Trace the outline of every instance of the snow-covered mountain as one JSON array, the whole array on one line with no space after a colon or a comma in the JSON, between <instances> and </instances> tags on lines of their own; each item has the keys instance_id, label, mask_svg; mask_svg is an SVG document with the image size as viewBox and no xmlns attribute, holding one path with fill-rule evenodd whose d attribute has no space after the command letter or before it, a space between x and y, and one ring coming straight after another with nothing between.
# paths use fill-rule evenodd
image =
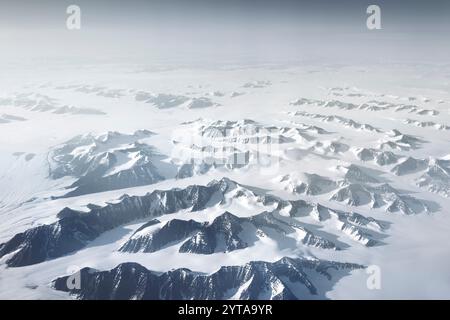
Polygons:
<instances>
[{"instance_id":1,"label":"snow-covered mountain","mask_svg":"<svg viewBox=\"0 0 450 320\"><path fill-rule=\"evenodd\" d=\"M337 188L338 184L334 181L325 177L315 174L303 173L301 174L289 174L282 177L278 177L276 182L283 184L285 189L294 193L304 194L309 195L317 195L330 192Z\"/></svg>"},{"instance_id":2,"label":"snow-covered mountain","mask_svg":"<svg viewBox=\"0 0 450 320\"><path fill-rule=\"evenodd\" d=\"M68 291L82 299L106 300L117 299L148 299L152 300L193 299L249 299L253 300L310 299L315 296L323 297L324 291L322 287L317 287L316 282L324 281L330 286L352 270L363 268L361 265L313 260L284 258L274 263L258 261L251 262L243 266L225 266L210 275L199 274L188 269L179 269L162 274L151 271L136 263L124 263L109 271L99 271L86 268L80 271L82 289L67 290L67 277L57 278L53 284L56 290Z\"/></svg>"},{"instance_id":3,"label":"snow-covered mountain","mask_svg":"<svg viewBox=\"0 0 450 320\"><path fill-rule=\"evenodd\" d=\"M56 114L67 114L78 115L82 114L89 115L104 115L106 112L94 108L84 107L80 107L69 105L62 105L57 99L44 95L36 93L31 93L22 93L0 98L0 106L10 107L11 106L24 109L35 112L50 112Z\"/></svg>"},{"instance_id":4,"label":"snow-covered mountain","mask_svg":"<svg viewBox=\"0 0 450 320\"><path fill-rule=\"evenodd\" d=\"M378 208L385 207L386 212L400 212L404 214L410 214L428 212L429 208L425 202L408 195L401 193L388 184L383 184L376 186L369 186L356 183L352 183L348 184L345 184L334 193L330 199L335 201L344 202L349 205L354 206L370 205L373 208Z\"/></svg>"},{"instance_id":5,"label":"snow-covered mountain","mask_svg":"<svg viewBox=\"0 0 450 320\"><path fill-rule=\"evenodd\" d=\"M444 281L450 264L448 248L450 191L450 112L450 97L442 88L445 79L432 74L428 66L361 67L304 65L300 66L228 68L211 69L114 67L72 70L70 80L57 70L36 72L35 80L24 85L11 66L10 80L1 91L0 108L0 298L41 299L282 299L449 298L450 286ZM378 266L383 276L380 290L368 290L369 267ZM80 276L82 287L73 289L66 282L73 276Z\"/></svg>"},{"instance_id":6,"label":"snow-covered mountain","mask_svg":"<svg viewBox=\"0 0 450 320\"><path fill-rule=\"evenodd\" d=\"M163 93L158 94L154 94L146 92L137 92L135 96L136 101L142 101L151 104L156 107L160 109L172 108L174 107L183 106L189 109L206 108L219 105L213 102L210 98L206 97L189 97L182 95L165 94Z\"/></svg>"},{"instance_id":7,"label":"snow-covered mountain","mask_svg":"<svg viewBox=\"0 0 450 320\"><path fill-rule=\"evenodd\" d=\"M386 133L386 137L380 141L379 148L382 149L390 149L402 151L407 151L411 149L415 149L419 148L423 141L416 137L411 135L405 134L395 129L394 129Z\"/></svg>"},{"instance_id":8,"label":"snow-covered mountain","mask_svg":"<svg viewBox=\"0 0 450 320\"><path fill-rule=\"evenodd\" d=\"M366 228L381 231L385 228L376 220L353 213L340 212L318 204L306 202L302 200L291 201L256 193L224 177L219 181L212 181L207 186L193 185L183 189L157 190L143 196L123 196L119 202L108 204L102 207L91 205L88 213L66 208L57 213L58 220L51 224L38 226L17 234L10 240L0 245L0 258L7 256L6 264L11 267L17 267L35 264L60 257L83 248L104 233L120 226L143 219L151 219L121 247L121 251L136 251L153 252L176 241L188 240L181 245L179 252L189 252L209 254L219 251L231 251L248 247L259 238L274 237L285 245L285 240L277 238L287 235L295 248L298 241L306 245L327 249L338 247L325 237L315 235L300 223L290 218L308 215L320 222L334 220L338 230L348 234L347 229L352 228L351 238L366 245L375 245L376 233L367 232ZM146 235L146 229L154 225L154 218L183 211L196 212L216 207L221 208L227 203L252 201L260 204L262 210L271 208L273 213L264 213L247 218L240 218L227 212L219 216L208 226L195 221L171 220L161 228Z\"/></svg>"},{"instance_id":9,"label":"snow-covered mountain","mask_svg":"<svg viewBox=\"0 0 450 320\"><path fill-rule=\"evenodd\" d=\"M431 192L437 193L446 197L450 197L450 161L448 160L432 159L428 164L424 174L420 176L417 181L417 185L426 189Z\"/></svg>"},{"instance_id":10,"label":"snow-covered mountain","mask_svg":"<svg viewBox=\"0 0 450 320\"><path fill-rule=\"evenodd\" d=\"M390 151L384 151L374 148L357 148L355 151L356 156L363 161L372 161L381 166L394 164L398 162L401 157L398 155Z\"/></svg>"},{"instance_id":11,"label":"snow-covered mountain","mask_svg":"<svg viewBox=\"0 0 450 320\"><path fill-rule=\"evenodd\" d=\"M291 105L298 106L302 106L307 105L326 108L336 108L344 110L353 110L376 111L393 110L396 112L405 111L409 113L414 113L418 115L428 115L435 116L439 115L439 111L435 110L423 109L416 105L400 103L393 103L385 101L375 100L371 100L358 104L333 99L329 100L320 100L303 98L299 98L291 102ZM348 93L346 97L355 98L366 97L366 94L358 93ZM332 90L332 94L336 95L336 90Z\"/></svg>"},{"instance_id":12,"label":"snow-covered mountain","mask_svg":"<svg viewBox=\"0 0 450 320\"><path fill-rule=\"evenodd\" d=\"M250 218L240 218L229 212L225 212L213 220L211 224L200 223L193 220L181 220L175 219L171 220L159 229L155 230L150 230L145 234L145 228L140 230L138 235L134 234L119 250L126 252L153 252L176 243L182 243L179 249L180 252L203 254L212 254L216 252L228 252L249 247L261 237L275 237L275 241L279 239L280 242L288 240L282 239L284 235L291 234L300 240L304 244L327 249L336 249L335 244L328 240L315 235L297 223L284 221L276 218L273 212L264 212ZM296 240L292 237L291 241Z\"/></svg>"},{"instance_id":13,"label":"snow-covered mountain","mask_svg":"<svg viewBox=\"0 0 450 320\"><path fill-rule=\"evenodd\" d=\"M91 134L78 136L51 150L49 154L50 177L54 179L70 176L76 179L67 189L73 189L63 196L68 197L98 192L150 184L163 180L165 178L159 173L155 162L159 162L163 156L147 144L138 142L141 139L150 137L153 133L147 130L140 130L130 135L117 132L109 132L95 136Z\"/></svg>"},{"instance_id":14,"label":"snow-covered mountain","mask_svg":"<svg viewBox=\"0 0 450 320\"><path fill-rule=\"evenodd\" d=\"M325 194L330 194L330 200L345 203L346 205L356 207L368 205L372 208L384 208L386 212L397 212L405 214L412 214L426 212L430 211L428 201L423 201L396 189L387 183L380 181L366 172L362 167L353 164L347 167L337 167L343 174L342 180L335 180L315 174L309 174L305 173L301 175L295 174L288 174L274 181L284 184L285 189L293 193L315 196ZM426 180L423 176L421 180L424 185Z\"/></svg>"}]
</instances>

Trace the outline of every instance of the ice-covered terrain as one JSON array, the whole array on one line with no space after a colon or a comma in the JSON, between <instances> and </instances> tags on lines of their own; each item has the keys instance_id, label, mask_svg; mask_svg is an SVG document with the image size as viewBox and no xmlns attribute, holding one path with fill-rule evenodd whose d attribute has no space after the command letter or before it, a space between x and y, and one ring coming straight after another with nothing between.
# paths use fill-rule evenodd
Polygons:
<instances>
[{"instance_id":1,"label":"ice-covered terrain","mask_svg":"<svg viewBox=\"0 0 450 320\"><path fill-rule=\"evenodd\" d=\"M450 117L449 66L417 65L384 65L362 66L296 64L288 66L239 66L216 68L149 68L124 65L78 69L39 68L25 81L24 71L13 66L3 68L9 77L0 79L0 298L41 299L329 299L450 298ZM379 269L380 288L372 288L367 284L373 265ZM80 277L80 287L70 287L72 277Z\"/></svg>"}]
</instances>

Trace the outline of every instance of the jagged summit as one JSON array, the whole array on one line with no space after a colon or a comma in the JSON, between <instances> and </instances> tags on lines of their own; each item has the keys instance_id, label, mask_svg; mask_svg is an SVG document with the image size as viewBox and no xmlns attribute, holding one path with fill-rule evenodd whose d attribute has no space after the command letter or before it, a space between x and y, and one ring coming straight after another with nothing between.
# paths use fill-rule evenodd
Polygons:
<instances>
[{"instance_id":1,"label":"jagged summit","mask_svg":"<svg viewBox=\"0 0 450 320\"><path fill-rule=\"evenodd\" d=\"M85 268L80 271L81 281L80 289L68 289L67 284L67 277L58 278L52 282L54 289L69 292L80 299L132 299L147 300L162 299L166 300L177 299L231 299L250 300L307 299L313 296L321 296L343 276L352 270L364 268L357 264L332 262L299 258L283 258L273 263L260 261L251 262L242 266L225 266L211 274L205 274L194 272L188 269L179 269L161 274L151 271L136 263L128 263L122 264L109 271L101 271Z\"/></svg>"},{"instance_id":2,"label":"jagged summit","mask_svg":"<svg viewBox=\"0 0 450 320\"><path fill-rule=\"evenodd\" d=\"M391 171L395 174L400 176L424 170L427 166L428 164L428 160L422 159L416 159L412 157L407 157L405 160L393 167Z\"/></svg>"},{"instance_id":3,"label":"jagged summit","mask_svg":"<svg viewBox=\"0 0 450 320\"><path fill-rule=\"evenodd\" d=\"M379 180L367 172L367 169L364 169L364 168L357 165L352 164L346 167L338 167L338 169L342 169L345 173L344 178L344 180L351 182L362 183L376 183L380 182Z\"/></svg>"},{"instance_id":4,"label":"jagged summit","mask_svg":"<svg viewBox=\"0 0 450 320\"><path fill-rule=\"evenodd\" d=\"M381 166L390 165L398 162L401 157L390 151L386 151L380 150L373 148L356 148L355 153L358 158L363 161L372 161Z\"/></svg>"},{"instance_id":5,"label":"jagged summit","mask_svg":"<svg viewBox=\"0 0 450 320\"><path fill-rule=\"evenodd\" d=\"M289 201L276 197L255 192L227 178L212 181L206 186L192 185L182 189L176 188L168 190L156 190L143 196L122 196L119 202L111 203L104 206L90 206L90 211L86 213L67 208L58 213L59 220L54 223L29 229L24 232L18 234L1 246L0 251L0 257L12 253L7 262L8 266L15 267L39 263L49 259L53 259L82 248L105 232L125 224L142 219L151 219L185 210L195 212L235 202L252 202L260 205L262 209L267 208L282 216L286 215L292 218L309 215L320 221L335 219L341 223L351 226L354 232L363 232L369 240L371 236L362 230L360 225L356 225L351 219L354 214L333 210L322 205L301 200ZM237 218L230 213L226 214L210 225L200 228L200 243L223 243L216 238L218 233L224 233L223 239L228 239L233 246L243 247L248 241L240 238L239 232L243 221L255 230L261 228L261 222L268 219ZM273 220L271 224L276 221L287 234L294 232L292 228L296 230L297 235L305 244L327 248L335 247L332 242L310 232L304 226L285 222ZM176 228L186 235L199 226L194 222L189 223L178 221L175 226L168 225L166 229ZM372 245L378 242L374 239L364 243ZM190 245L184 248L194 248L195 237ZM127 248L135 248L137 244L133 243ZM157 240L159 244L168 242L164 240ZM166 239L163 231L160 239ZM176 231L174 237L181 237ZM148 243L147 239L142 243Z\"/></svg>"},{"instance_id":6,"label":"jagged summit","mask_svg":"<svg viewBox=\"0 0 450 320\"><path fill-rule=\"evenodd\" d=\"M387 133L385 138L380 141L379 148L381 149L385 149L387 148L402 151L408 151L412 149L418 149L423 144L423 140L411 135L404 134L398 130L394 129Z\"/></svg>"},{"instance_id":7,"label":"jagged summit","mask_svg":"<svg viewBox=\"0 0 450 320\"><path fill-rule=\"evenodd\" d=\"M376 186L369 186L355 183L351 183L340 188L331 198L331 200L345 203L349 205L355 206L370 205L371 208L378 208L385 207L386 212L398 212L404 214L413 214L430 212L429 211L428 205L424 202L411 196L401 193L388 184L383 184Z\"/></svg>"},{"instance_id":8,"label":"jagged summit","mask_svg":"<svg viewBox=\"0 0 450 320\"><path fill-rule=\"evenodd\" d=\"M450 161L441 159L431 159L425 172L423 175L421 175L417 181L417 185L420 187L426 188L428 191L439 194L445 197L450 197Z\"/></svg>"},{"instance_id":9,"label":"jagged summit","mask_svg":"<svg viewBox=\"0 0 450 320\"><path fill-rule=\"evenodd\" d=\"M163 157L153 147L139 141L154 134L149 130L139 130L132 134L124 134L112 131L97 135L89 134L78 136L55 148L49 153L50 177L56 179L68 176L72 177L76 180L68 188L72 190L65 194L65 198L85 194L118 189L155 183L164 179L157 167L157 162Z\"/></svg>"},{"instance_id":10,"label":"jagged summit","mask_svg":"<svg viewBox=\"0 0 450 320\"><path fill-rule=\"evenodd\" d=\"M15 94L9 97L0 98L0 106L13 106L34 112L49 112L58 115L62 115L66 114L71 115L105 115L106 113L101 110L90 108L85 108L69 105L62 104L59 100L44 94L32 92Z\"/></svg>"},{"instance_id":11,"label":"jagged summit","mask_svg":"<svg viewBox=\"0 0 450 320\"><path fill-rule=\"evenodd\" d=\"M273 241L283 241L278 238L283 236L286 243L290 241L295 246L297 242L295 238L299 238L302 244L325 249L339 249L334 243L327 239L314 234L294 221L286 221L276 217L274 213L266 212L247 218L242 218L226 211L214 219L211 223L202 223L191 220L172 219L159 229L155 229L151 223L147 233L140 232L133 235L119 250L123 252L153 252L174 245L179 246L179 252L183 253L206 254L211 254L223 252L229 252L250 247L261 238L273 238Z\"/></svg>"},{"instance_id":12,"label":"jagged summit","mask_svg":"<svg viewBox=\"0 0 450 320\"><path fill-rule=\"evenodd\" d=\"M276 178L276 180L284 186L284 189L290 191L294 193L310 195L317 195L329 192L333 190L337 187L337 183L330 179L316 174L311 174L307 173L301 174L293 174L295 173Z\"/></svg>"}]
</instances>

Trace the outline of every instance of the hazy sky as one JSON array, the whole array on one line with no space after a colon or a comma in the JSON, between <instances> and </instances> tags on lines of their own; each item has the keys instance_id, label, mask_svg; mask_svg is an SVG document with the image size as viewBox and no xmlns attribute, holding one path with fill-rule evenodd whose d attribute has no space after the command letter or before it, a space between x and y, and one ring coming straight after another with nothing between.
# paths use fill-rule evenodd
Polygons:
<instances>
[{"instance_id":1,"label":"hazy sky","mask_svg":"<svg viewBox=\"0 0 450 320\"><path fill-rule=\"evenodd\" d=\"M125 1L113 0L60 0L56 1L44 0L0 0L0 54L4 57L37 56L52 57L123 58L131 57L181 59L190 60L215 59L219 61L223 59L285 60L320 59L331 63L343 60L447 61L450 54L450 0L423 1L419 0L400 1L396 0L373 1L358 0L316 0L312 1L262 0L156 0L152 1L136 0ZM77 4L82 10L81 31L68 31L66 27L66 7L71 4ZM366 8L371 4L378 4L381 8L382 30L369 31L366 27Z\"/></svg>"}]
</instances>

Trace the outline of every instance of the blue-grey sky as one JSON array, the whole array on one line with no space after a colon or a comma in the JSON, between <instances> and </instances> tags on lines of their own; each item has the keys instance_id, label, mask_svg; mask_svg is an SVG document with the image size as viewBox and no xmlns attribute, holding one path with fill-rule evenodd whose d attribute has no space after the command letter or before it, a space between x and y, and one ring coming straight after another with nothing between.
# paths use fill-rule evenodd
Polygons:
<instances>
[{"instance_id":1,"label":"blue-grey sky","mask_svg":"<svg viewBox=\"0 0 450 320\"><path fill-rule=\"evenodd\" d=\"M423 1L419 0L402 1L398 0L327 0L239 0L131 0L127 1L111 0L39 0L0 0L0 48L4 55L17 56L22 54L52 56L121 57L133 56L196 59L238 59L244 57L257 60L318 59L333 61L362 59L404 61L446 61L450 55L450 0ZM71 4L78 4L82 10L82 28L78 31L67 31L65 24L67 6ZM381 6L382 30L370 31L366 28L366 9L371 3Z\"/></svg>"}]
</instances>

